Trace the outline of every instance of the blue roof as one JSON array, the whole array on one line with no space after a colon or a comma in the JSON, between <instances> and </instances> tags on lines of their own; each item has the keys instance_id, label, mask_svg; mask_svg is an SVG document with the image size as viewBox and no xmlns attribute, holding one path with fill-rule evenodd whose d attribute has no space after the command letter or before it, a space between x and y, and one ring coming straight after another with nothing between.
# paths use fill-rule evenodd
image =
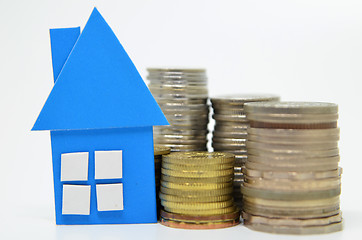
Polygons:
<instances>
[{"instance_id":1,"label":"blue roof","mask_svg":"<svg viewBox=\"0 0 362 240\"><path fill-rule=\"evenodd\" d=\"M113 32L95 7L84 29L75 44L59 75L51 92L36 121L32 130L61 130L94 129L153 126L158 125L168 125L167 120L139 74L135 66Z\"/></svg>"}]
</instances>

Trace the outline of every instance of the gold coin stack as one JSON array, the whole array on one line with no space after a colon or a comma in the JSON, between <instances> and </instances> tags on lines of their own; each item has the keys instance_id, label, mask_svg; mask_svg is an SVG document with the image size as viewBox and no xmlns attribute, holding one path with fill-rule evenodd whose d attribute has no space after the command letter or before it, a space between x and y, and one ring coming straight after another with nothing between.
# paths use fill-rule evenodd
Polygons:
<instances>
[{"instance_id":1,"label":"gold coin stack","mask_svg":"<svg viewBox=\"0 0 362 240\"><path fill-rule=\"evenodd\" d=\"M227 95L211 98L212 107L214 112L213 117L215 121L215 127L213 133L212 142L213 150L218 151L227 152L235 154L234 179L234 189L233 196L236 204L240 209L242 205L242 195L240 191L240 187L243 180L242 168L243 168L247 158L246 146L247 132L249 125L244 109L244 104L248 102L273 101L278 101L280 97L268 94L258 95L251 95L245 94L243 95Z\"/></svg>"},{"instance_id":2,"label":"gold coin stack","mask_svg":"<svg viewBox=\"0 0 362 240\"><path fill-rule=\"evenodd\" d=\"M160 145L154 145L154 154L155 174L155 178L156 192L157 212L158 217L159 215L161 206L160 203L161 203L159 197L160 186L161 172L162 156L165 155L169 154L171 150L169 147L167 147Z\"/></svg>"},{"instance_id":3,"label":"gold coin stack","mask_svg":"<svg viewBox=\"0 0 362 240\"><path fill-rule=\"evenodd\" d=\"M234 155L229 153L223 153L215 152L211 153L205 152L178 152L164 156L162 160L160 200L164 210L161 210L161 224L171 227L189 229L212 229L230 227L238 224L240 220L240 216L239 212L235 206L232 196L233 186L233 173Z\"/></svg>"},{"instance_id":4,"label":"gold coin stack","mask_svg":"<svg viewBox=\"0 0 362 240\"><path fill-rule=\"evenodd\" d=\"M207 81L206 73L204 69L153 69L148 69L149 73L148 78L149 82L148 87L154 97L165 115L170 124L169 126L154 126L154 142L171 148L172 151L205 151L207 144L207 136L208 132L207 128L209 117L209 107L207 103L208 96Z\"/></svg>"},{"instance_id":5,"label":"gold coin stack","mask_svg":"<svg viewBox=\"0 0 362 240\"><path fill-rule=\"evenodd\" d=\"M288 102L266 102L262 103L251 103L245 104L245 109L250 125L247 144L248 157L244 170L244 182L242 186L243 202L243 211L242 215L246 226L255 230L267 232L287 234L314 234L334 232L342 229L342 218L340 210L339 199L341 188L341 169L338 165L340 159L338 146L339 130L337 126L338 114L338 105L329 103Z\"/></svg>"}]
</instances>

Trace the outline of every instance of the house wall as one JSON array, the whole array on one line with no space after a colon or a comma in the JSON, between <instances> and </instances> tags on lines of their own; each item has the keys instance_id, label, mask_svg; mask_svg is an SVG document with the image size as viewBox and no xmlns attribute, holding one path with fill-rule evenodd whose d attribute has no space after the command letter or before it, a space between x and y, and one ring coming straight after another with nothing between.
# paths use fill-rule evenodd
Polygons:
<instances>
[{"instance_id":1,"label":"house wall","mask_svg":"<svg viewBox=\"0 0 362 240\"><path fill-rule=\"evenodd\" d=\"M153 153L153 144L152 127L143 127L139 128L126 128L116 129L92 130L51 131L51 137L54 180L55 205L56 213L56 224L104 224L127 223L152 223L157 222L155 192L154 160ZM63 182L60 181L61 172L61 153L89 152L88 175L88 181L64 182L72 184L84 184L91 185L90 215L62 215L62 190ZM121 181L123 184L123 198L124 210L99 212L97 210L95 184L100 183L110 183L121 182L118 180L94 180L94 151L99 150L123 150L123 177Z\"/></svg>"}]
</instances>

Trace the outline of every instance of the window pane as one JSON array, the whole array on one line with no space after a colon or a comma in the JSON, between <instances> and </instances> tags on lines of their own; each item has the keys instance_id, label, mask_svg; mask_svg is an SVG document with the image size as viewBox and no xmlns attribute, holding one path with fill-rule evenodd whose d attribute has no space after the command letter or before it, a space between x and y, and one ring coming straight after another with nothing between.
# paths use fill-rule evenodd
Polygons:
<instances>
[{"instance_id":1,"label":"window pane","mask_svg":"<svg viewBox=\"0 0 362 240\"><path fill-rule=\"evenodd\" d=\"M98 211L106 211L119 210L123 210L123 185L122 183L118 183L116 184L97 184L96 186L97 198L97 205Z\"/></svg>"},{"instance_id":2,"label":"window pane","mask_svg":"<svg viewBox=\"0 0 362 240\"><path fill-rule=\"evenodd\" d=\"M67 153L61 154L61 181L87 181L88 179L88 161L89 157L88 156L88 152L78 152L74 153Z\"/></svg>"},{"instance_id":3,"label":"window pane","mask_svg":"<svg viewBox=\"0 0 362 240\"><path fill-rule=\"evenodd\" d=\"M89 215L90 211L90 193L91 187L88 185L63 185L63 201L62 214L68 214L85 215Z\"/></svg>"},{"instance_id":4,"label":"window pane","mask_svg":"<svg viewBox=\"0 0 362 240\"><path fill-rule=\"evenodd\" d=\"M96 151L95 154L95 178L98 179L113 179L122 178L122 151L120 150L118 151Z\"/></svg>"}]
</instances>

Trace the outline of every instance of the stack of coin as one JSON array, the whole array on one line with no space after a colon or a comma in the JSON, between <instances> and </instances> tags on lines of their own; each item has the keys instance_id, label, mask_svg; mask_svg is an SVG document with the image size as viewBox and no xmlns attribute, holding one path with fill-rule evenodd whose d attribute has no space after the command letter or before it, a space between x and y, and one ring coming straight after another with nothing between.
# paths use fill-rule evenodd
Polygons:
<instances>
[{"instance_id":1,"label":"stack of coin","mask_svg":"<svg viewBox=\"0 0 362 240\"><path fill-rule=\"evenodd\" d=\"M242 186L243 200L243 216L245 225L252 229L267 232L293 234L314 234L338 231L342 229L342 218L339 203L339 197L341 189L341 169L338 165L340 159L338 146L339 130L337 126L338 114L338 105L329 103L282 102L267 102L263 103L249 103L244 106L250 125L247 144L248 156L244 171L244 182Z\"/></svg>"},{"instance_id":2,"label":"stack of coin","mask_svg":"<svg viewBox=\"0 0 362 240\"><path fill-rule=\"evenodd\" d=\"M234 192L233 194L236 205L241 209L242 201L242 196L240 190L240 185L243 180L242 169L245 163L247 156L246 148L247 130L249 125L244 110L244 104L248 102L273 101L278 101L280 97L273 95L266 94L262 95L228 95L211 98L212 107L214 112L213 116L216 125L213 132L212 145L215 151L229 152L235 154L236 158L234 173Z\"/></svg>"},{"instance_id":3,"label":"stack of coin","mask_svg":"<svg viewBox=\"0 0 362 240\"><path fill-rule=\"evenodd\" d=\"M239 212L235 206L232 198L233 184L233 173L234 155L229 153L221 153L215 152L211 153L205 152L177 152L164 156L162 162L160 199L164 210L161 210L161 224L171 227L190 229L212 229L229 227L238 224L240 220Z\"/></svg>"},{"instance_id":4,"label":"stack of coin","mask_svg":"<svg viewBox=\"0 0 362 240\"><path fill-rule=\"evenodd\" d=\"M209 108L207 101L208 97L207 80L205 69L153 69L148 69L149 73L148 78L149 82L148 86L151 92L158 103L170 124L169 126L158 126L154 127L154 142L171 148L172 151L206 151L208 129L207 131Z\"/></svg>"},{"instance_id":5,"label":"stack of coin","mask_svg":"<svg viewBox=\"0 0 362 240\"><path fill-rule=\"evenodd\" d=\"M169 154L171 150L170 148L160 145L154 145L154 154L155 174L155 178L156 192L157 212L157 213L159 217L160 207L160 201L159 196L160 186L161 172L162 156L165 155Z\"/></svg>"}]
</instances>

